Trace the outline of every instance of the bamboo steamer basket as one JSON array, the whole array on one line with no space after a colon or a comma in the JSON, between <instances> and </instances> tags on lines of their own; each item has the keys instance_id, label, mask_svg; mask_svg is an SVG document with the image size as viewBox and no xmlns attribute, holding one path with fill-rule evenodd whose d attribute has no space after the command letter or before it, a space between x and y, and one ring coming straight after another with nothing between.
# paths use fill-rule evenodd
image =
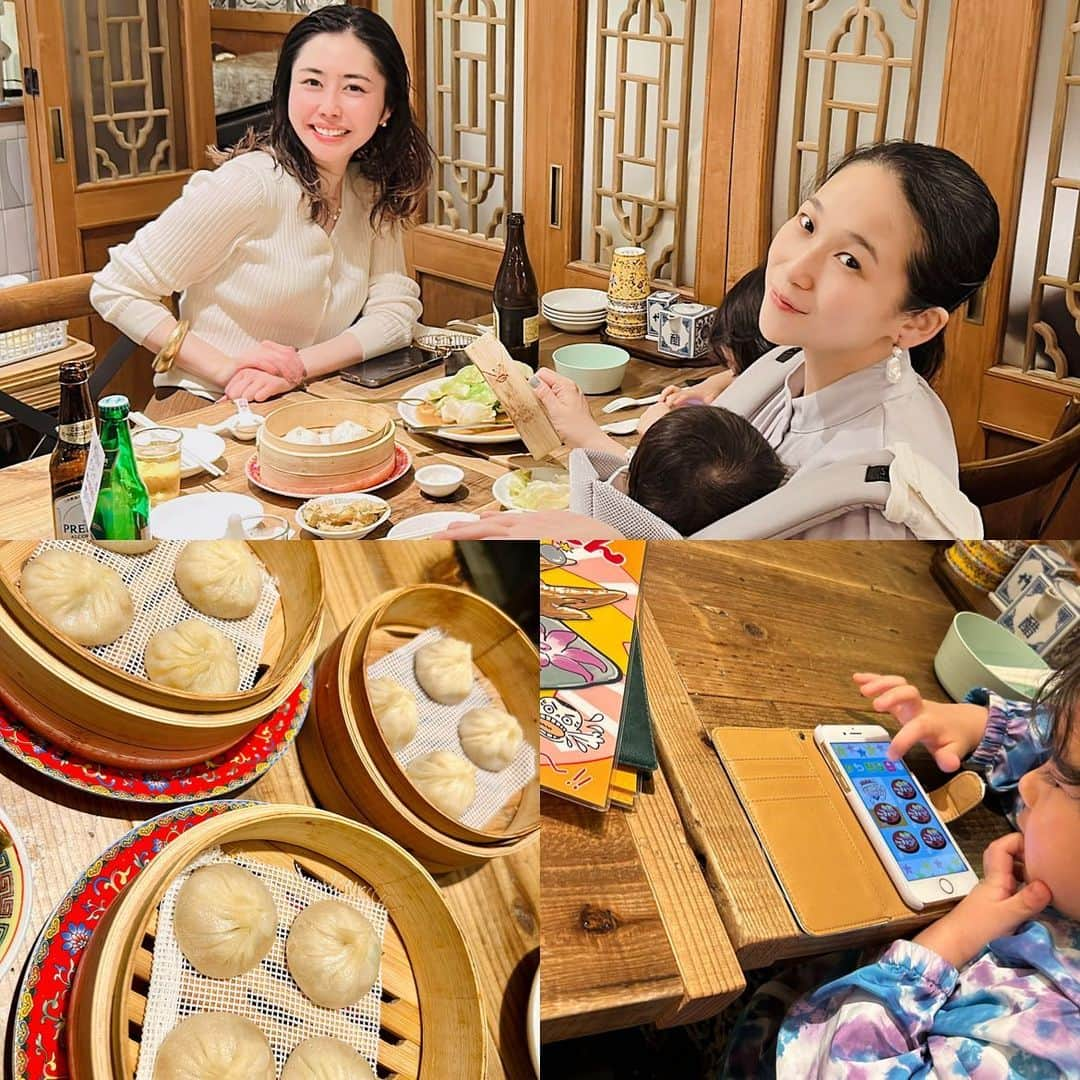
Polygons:
<instances>
[{"instance_id":1,"label":"bamboo steamer basket","mask_svg":"<svg viewBox=\"0 0 1080 1080\"><path fill-rule=\"evenodd\" d=\"M178 712L233 713L259 706L263 716L274 710L261 707L271 694L290 693L298 680L293 677L296 656L309 653L318 640L319 619L323 602L323 584L314 541L252 544L248 546L276 581L280 598L267 629L258 679L251 689L231 694L207 696L162 686L106 663L88 649L48 624L28 604L18 584L23 566L38 545L35 541L7 541L0 543L0 603L20 626L64 665L97 684L145 705Z\"/></svg>"},{"instance_id":2,"label":"bamboo steamer basket","mask_svg":"<svg viewBox=\"0 0 1080 1080\"><path fill-rule=\"evenodd\" d=\"M523 840L503 845L483 845L467 843L442 834L402 803L364 755L354 749L343 723L336 679L336 668L343 638L342 634L325 653L317 669L308 720L297 739L298 752L305 777L320 804L338 814L371 826L391 837L421 861L430 872L441 873L477 865L515 849Z\"/></svg>"},{"instance_id":3,"label":"bamboo steamer basket","mask_svg":"<svg viewBox=\"0 0 1080 1080\"><path fill-rule=\"evenodd\" d=\"M434 881L409 854L373 830L327 812L297 806L255 805L207 821L172 841L123 891L93 935L78 970L71 1001L69 1045L73 1080L127 1080L134 1077L151 970L157 909L172 880L202 852L215 846L291 870L295 868L340 888L362 881L372 888L389 913L382 960L383 996L378 1057L380 1066L402 1078L441 1080L449 1076L480 1080L486 1070L486 1029L477 971L466 944Z\"/></svg>"},{"instance_id":4,"label":"bamboo steamer basket","mask_svg":"<svg viewBox=\"0 0 1080 1080\"><path fill-rule=\"evenodd\" d=\"M265 482L282 489L313 494L360 490L390 477L395 465L395 430L392 418L380 407L357 401L329 399L292 404L280 407L269 414L257 435L258 458L261 477ZM312 428L331 427L344 420L351 420L369 429L369 434L359 439L337 444L299 444L287 441L284 436L297 425Z\"/></svg>"},{"instance_id":5,"label":"bamboo steamer basket","mask_svg":"<svg viewBox=\"0 0 1080 1080\"><path fill-rule=\"evenodd\" d=\"M321 627L321 613L317 615L307 644L287 661L276 687L256 702L225 712L183 711L157 706L102 685L65 663L29 634L4 606L0 604L0 667L16 688L33 687L31 699L49 714L66 718L67 728L63 738L55 732L43 732L69 748L104 763L125 764L114 757L116 743L146 755L147 768L159 764L158 751L175 756L190 753L195 761L215 756L235 744L258 722L271 714L287 699L314 661Z\"/></svg>"},{"instance_id":6,"label":"bamboo steamer basket","mask_svg":"<svg viewBox=\"0 0 1080 1080\"><path fill-rule=\"evenodd\" d=\"M443 813L421 794L395 758L372 711L367 689L367 669L378 659L430 627L439 627L452 636L472 643L474 666L490 699L518 719L526 742L537 752L539 743L538 714L536 704L539 664L538 650L521 629L498 608L479 596L454 587L434 584L404 587L385 595L360 615L346 631L339 660L338 677L343 716L354 741L363 745L368 755L402 802L442 833L474 844L497 843L525 836L539 827L539 776L504 806L501 814L481 828L473 828Z\"/></svg>"}]
</instances>

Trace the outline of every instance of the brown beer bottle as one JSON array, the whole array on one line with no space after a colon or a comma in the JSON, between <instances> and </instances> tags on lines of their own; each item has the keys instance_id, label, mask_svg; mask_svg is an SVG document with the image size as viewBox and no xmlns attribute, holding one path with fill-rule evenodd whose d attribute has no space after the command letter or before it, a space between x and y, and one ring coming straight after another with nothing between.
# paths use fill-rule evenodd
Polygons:
<instances>
[{"instance_id":1,"label":"brown beer bottle","mask_svg":"<svg viewBox=\"0 0 1080 1080\"><path fill-rule=\"evenodd\" d=\"M493 301L496 335L513 359L526 363L534 370L539 366L539 309L537 283L526 250L523 213L509 213L506 220L506 235L504 252L494 284Z\"/></svg>"},{"instance_id":2,"label":"brown beer bottle","mask_svg":"<svg viewBox=\"0 0 1080 1080\"><path fill-rule=\"evenodd\" d=\"M89 532L81 504L80 496L91 439L95 429L94 417L88 385L90 369L86 361L69 361L61 364L59 371L60 393L57 442L50 459L50 478L55 534L58 539L88 538Z\"/></svg>"}]
</instances>

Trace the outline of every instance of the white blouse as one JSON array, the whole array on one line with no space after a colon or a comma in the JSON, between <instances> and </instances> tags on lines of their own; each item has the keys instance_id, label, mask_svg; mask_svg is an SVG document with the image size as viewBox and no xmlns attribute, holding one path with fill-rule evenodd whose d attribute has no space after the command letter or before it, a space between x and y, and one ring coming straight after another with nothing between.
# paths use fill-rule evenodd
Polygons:
<instances>
[{"instance_id":1,"label":"white blouse","mask_svg":"<svg viewBox=\"0 0 1080 1080\"><path fill-rule=\"evenodd\" d=\"M180 318L190 320L191 332L233 357L265 339L300 348L327 341L347 330L356 338L357 361L408 345L421 308L417 283L407 276L400 227L386 226L374 232L369 221L371 197L367 180L352 174L343 187L340 218L330 234L310 219L309 205L298 182L262 150L233 157L215 170L194 173L178 198L158 218L142 227L128 243L110 249L110 262L96 274L90 300L100 314L139 344L169 312L160 299L180 291ZM181 387L203 396L219 397L223 386L210 384L176 367L155 377L155 384Z\"/></svg>"},{"instance_id":2,"label":"white blouse","mask_svg":"<svg viewBox=\"0 0 1080 1080\"><path fill-rule=\"evenodd\" d=\"M885 375L888 358L851 374L809 395L802 394L805 381L804 365L796 358L782 388L747 418L760 431L794 475L903 441L955 483L958 478L958 459L950 417L943 404L927 382L915 372L905 350L899 380L891 383ZM802 539L894 539L911 537L902 525L892 524L877 510L864 507L808 530ZM723 407L726 390L713 403Z\"/></svg>"}]
</instances>

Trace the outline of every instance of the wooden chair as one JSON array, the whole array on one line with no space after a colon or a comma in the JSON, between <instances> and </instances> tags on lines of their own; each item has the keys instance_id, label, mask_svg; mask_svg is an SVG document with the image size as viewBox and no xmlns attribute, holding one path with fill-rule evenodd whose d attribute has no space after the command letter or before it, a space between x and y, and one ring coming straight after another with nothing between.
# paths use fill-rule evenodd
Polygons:
<instances>
[{"instance_id":1,"label":"wooden chair","mask_svg":"<svg viewBox=\"0 0 1080 1080\"><path fill-rule=\"evenodd\" d=\"M49 322L87 317L96 314L88 299L94 275L88 273L39 281L0 290L0 333ZM34 408L0 390L0 409L42 435L45 441L38 449L49 449L55 440L56 419L48 413ZM121 334L106 356L96 364L90 383L91 399L95 400L105 386L138 347L126 337Z\"/></svg>"},{"instance_id":2,"label":"wooden chair","mask_svg":"<svg viewBox=\"0 0 1080 1080\"><path fill-rule=\"evenodd\" d=\"M959 487L980 509L1018 497L1027 496L1021 508L1019 528L1009 534L1034 539L1041 536L1068 495L1080 467L1080 395L1069 399L1049 440L1035 447L988 460L961 464L959 474ZM1040 496L1040 489L1049 489Z\"/></svg>"}]
</instances>

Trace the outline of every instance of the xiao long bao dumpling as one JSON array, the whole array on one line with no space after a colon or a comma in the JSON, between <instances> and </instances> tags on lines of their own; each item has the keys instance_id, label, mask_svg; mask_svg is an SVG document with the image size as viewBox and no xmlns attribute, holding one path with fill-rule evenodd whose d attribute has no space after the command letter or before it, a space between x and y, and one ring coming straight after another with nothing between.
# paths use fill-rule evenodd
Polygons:
<instances>
[{"instance_id":1,"label":"xiao long bao dumpling","mask_svg":"<svg viewBox=\"0 0 1080 1080\"><path fill-rule=\"evenodd\" d=\"M317 1005L332 1009L341 1009L353 1004L369 991L378 977L382 947L372 924L354 908L338 900L328 899L312 904L297 916L292 925L286 945L286 959L290 973L303 993Z\"/></svg>"},{"instance_id":2,"label":"xiao long bao dumpling","mask_svg":"<svg viewBox=\"0 0 1080 1080\"><path fill-rule=\"evenodd\" d=\"M270 951L276 936L277 914L273 900L265 884L248 870L233 863L220 863L201 867L192 874L181 888L177 897L173 922L176 939L181 952L196 970L211 978L229 979L253 969Z\"/></svg>"},{"instance_id":3,"label":"xiao long bao dumpling","mask_svg":"<svg viewBox=\"0 0 1080 1080\"><path fill-rule=\"evenodd\" d=\"M376 1080L376 1075L363 1057L349 1046L335 1039L324 1037L310 1038L299 1045L290 1056L282 1073L281 1080Z\"/></svg>"},{"instance_id":4,"label":"xiao long bao dumpling","mask_svg":"<svg viewBox=\"0 0 1080 1080\"><path fill-rule=\"evenodd\" d=\"M188 619L154 634L147 642L144 661L148 678L157 684L207 696L236 693L239 688L240 675L235 645L215 627L198 619Z\"/></svg>"},{"instance_id":5,"label":"xiao long bao dumpling","mask_svg":"<svg viewBox=\"0 0 1080 1080\"><path fill-rule=\"evenodd\" d=\"M189 542L177 559L174 571L176 585L189 604L202 613L219 619L240 619L249 616L257 606L262 591L262 573L260 565L244 541L230 540Z\"/></svg>"},{"instance_id":6,"label":"xiao long bao dumpling","mask_svg":"<svg viewBox=\"0 0 1080 1080\"><path fill-rule=\"evenodd\" d=\"M418 721L418 711L414 694L395 680L387 678L367 680L367 696L378 725L391 749L396 751L405 747L415 737Z\"/></svg>"},{"instance_id":7,"label":"xiao long bao dumpling","mask_svg":"<svg viewBox=\"0 0 1080 1080\"><path fill-rule=\"evenodd\" d=\"M474 764L485 770L496 772L506 768L514 759L523 739L522 729L516 718L502 709L491 706L470 710L464 714L459 723L459 737L465 753Z\"/></svg>"},{"instance_id":8,"label":"xiao long bao dumpling","mask_svg":"<svg viewBox=\"0 0 1080 1080\"><path fill-rule=\"evenodd\" d=\"M414 664L417 681L426 694L435 701L447 705L461 703L472 690L474 679L472 665L472 649L471 644L446 636L419 648L415 655Z\"/></svg>"},{"instance_id":9,"label":"xiao long bao dumpling","mask_svg":"<svg viewBox=\"0 0 1080 1080\"><path fill-rule=\"evenodd\" d=\"M20 587L30 606L38 615L57 630L83 645L94 646L111 644L126 632L134 619L134 609L129 591L117 572L89 557L61 549L49 549L27 564L22 571Z\"/></svg>"},{"instance_id":10,"label":"xiao long bao dumpling","mask_svg":"<svg viewBox=\"0 0 1080 1080\"><path fill-rule=\"evenodd\" d=\"M407 767L406 772L421 794L436 807L448 816L458 821L475 798L476 782L476 769L469 761L457 754L449 751L435 751L415 760Z\"/></svg>"},{"instance_id":11,"label":"xiao long bao dumpling","mask_svg":"<svg viewBox=\"0 0 1080 1080\"><path fill-rule=\"evenodd\" d=\"M201 1013L181 1022L165 1039L158 1050L154 1070L154 1080L274 1080L276 1071L272 1053L265 1037L256 1025L243 1018L223 1013Z\"/></svg>"}]
</instances>

